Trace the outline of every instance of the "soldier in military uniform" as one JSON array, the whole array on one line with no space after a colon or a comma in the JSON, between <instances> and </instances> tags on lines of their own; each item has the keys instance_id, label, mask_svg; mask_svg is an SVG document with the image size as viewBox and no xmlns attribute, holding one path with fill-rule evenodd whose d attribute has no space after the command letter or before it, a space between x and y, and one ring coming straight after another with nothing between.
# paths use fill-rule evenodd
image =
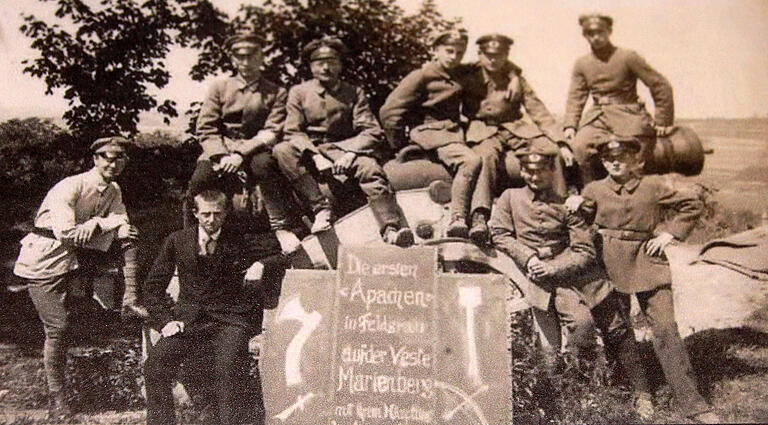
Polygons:
<instances>
[{"instance_id":1,"label":"soldier in military uniform","mask_svg":"<svg viewBox=\"0 0 768 425\"><path fill-rule=\"evenodd\" d=\"M481 174L482 160L465 142L464 131L460 122L462 83L471 68L460 64L467 47L467 34L462 31L446 31L435 34L431 41L434 59L406 76L389 95L380 111L380 118L387 137L392 147L398 150L412 142L433 155L453 173L454 177L452 184L450 209L451 219L446 232L449 237L468 237L469 229L467 222L468 214L480 208L488 209L491 205L477 205L478 201L488 197L481 194L491 192L487 174ZM472 225L481 222L478 226L487 229L484 216L478 214L472 218ZM406 136L406 128L411 130Z\"/></svg>"},{"instance_id":2,"label":"soldier in military uniform","mask_svg":"<svg viewBox=\"0 0 768 425\"><path fill-rule=\"evenodd\" d=\"M381 233L385 241L400 246L409 246L414 242L411 229L402 226L404 219L395 199L394 191L376 157L385 143L382 130L370 109L367 98L363 90L341 80L342 57L347 48L338 38L326 37L311 42L303 50L304 57L309 61L313 79L292 87L289 93L286 107L285 140L274 148L274 153L282 171L289 179L297 190L310 204L315 216L312 232L318 232L329 228L333 219L329 200L321 193L312 171L320 171L327 162L332 174L355 177L366 195L373 214L380 226Z\"/></svg>"},{"instance_id":3,"label":"soldier in military uniform","mask_svg":"<svg viewBox=\"0 0 768 425\"><path fill-rule=\"evenodd\" d=\"M564 123L566 137L570 142L582 173L583 184L605 175L595 154L597 144L612 134L623 136L634 136L642 141L644 155L651 154L655 136L665 136L671 132L674 118L674 105L672 88L666 78L655 70L636 52L614 46L609 39L614 21L608 16L594 14L580 16L579 21L583 35L590 44L591 53L578 59L573 67ZM655 105L655 119L651 118L638 98L636 87L639 78L649 89ZM583 108L591 94L593 102L592 108L582 117Z\"/></svg>"},{"instance_id":4,"label":"soldier in military uniform","mask_svg":"<svg viewBox=\"0 0 768 425\"><path fill-rule=\"evenodd\" d=\"M48 192L35 216L33 230L21 240L21 248L13 270L14 274L26 280L30 297L43 324L45 335L43 361L51 405L49 420L63 419L70 415L65 388L65 380L67 348L71 343L71 330L74 312L85 300L77 295L77 281L114 265L115 260L120 260L125 286L122 308L123 316L147 317L148 313L138 302L137 229L130 224L117 178L127 166L126 139L116 136L97 139L90 146L94 164L91 170L62 179Z\"/></svg>"},{"instance_id":5,"label":"soldier in military uniform","mask_svg":"<svg viewBox=\"0 0 768 425\"><path fill-rule=\"evenodd\" d=\"M532 140L539 139L560 149L565 165L570 166L573 162L573 155L552 115L523 76L520 68L508 59L509 48L513 43L512 38L499 34L487 34L479 38L476 42L479 48L479 60L478 65L465 84L463 111L470 121L466 137L468 144L473 145L473 149L483 160L481 175L488 174L491 187L495 188L498 182L497 176L503 151L513 151L506 157L505 161L507 170L520 170L520 164L513 152L525 148ZM559 159L556 163L557 171L557 190L564 194L566 190L562 167L563 163ZM483 203L490 205L492 195L483 193ZM535 125L523 120L523 107ZM479 196L476 190L475 197Z\"/></svg>"},{"instance_id":6,"label":"soldier in military uniform","mask_svg":"<svg viewBox=\"0 0 768 425\"><path fill-rule=\"evenodd\" d=\"M495 246L509 255L531 280L525 293L540 331L540 344L551 369L555 353L561 347L561 325L567 345L565 349L578 357L593 353L595 339L594 324L602 331L607 354L615 357L628 375L636 391L635 406L641 416L647 418L653 411L648 382L639 362L634 334L629 324L628 309L624 308L603 270L597 263L592 231L581 215L569 213L564 203L565 197L555 191L557 147L548 140L539 138L517 152L522 167L521 172L527 187L507 189L497 200L489 223Z\"/></svg>"},{"instance_id":7,"label":"soldier in military uniform","mask_svg":"<svg viewBox=\"0 0 768 425\"><path fill-rule=\"evenodd\" d=\"M270 224L284 251L289 253L299 246L298 238L290 231L285 207L292 200L290 187L281 174L271 151L282 135L287 91L260 75L263 58L262 47L263 41L259 35L244 29L228 39L224 48L230 53L237 75L213 81L202 104L197 123L197 137L203 150L188 186L187 203L203 190L212 188L224 190L230 197L241 184L258 183Z\"/></svg>"},{"instance_id":8,"label":"soldier in military uniform","mask_svg":"<svg viewBox=\"0 0 768 425\"><path fill-rule=\"evenodd\" d=\"M702 211L702 204L696 191L672 180L671 176L655 175L643 176L642 142L636 137L613 138L599 147L598 152L608 173L606 178L592 182L583 189L582 195L569 198L567 204L570 210L577 210L595 223L602 241L604 263L609 277L622 296L623 304L629 306L630 294L636 294L642 311L652 326L654 348L667 380L672 387L678 408L684 415L709 423L717 422L717 416L709 412L711 408L699 392L685 346L679 334L674 314L670 269L663 250L673 241L685 239L694 226Z\"/></svg>"}]
</instances>

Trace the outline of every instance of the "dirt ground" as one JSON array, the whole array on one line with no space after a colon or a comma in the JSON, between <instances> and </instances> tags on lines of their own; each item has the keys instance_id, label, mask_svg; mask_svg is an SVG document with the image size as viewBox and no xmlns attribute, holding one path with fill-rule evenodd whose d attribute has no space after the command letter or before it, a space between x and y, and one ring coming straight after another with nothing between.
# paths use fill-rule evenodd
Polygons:
<instances>
[{"instance_id":1,"label":"dirt ground","mask_svg":"<svg viewBox=\"0 0 768 425\"><path fill-rule=\"evenodd\" d=\"M699 332L685 339L703 390L710 399L716 411L726 422L768 423L768 334L747 329L722 329ZM768 210L768 120L752 121L697 120L685 122L699 133L706 147L712 151L706 158L705 167L701 175L693 179L714 190L713 196L722 206L735 211L744 210L759 215ZM27 298L22 294L9 294L5 291L0 297L0 424L40 424L51 423L44 419L45 391L40 348L42 344L42 329ZM144 422L144 413L138 406L118 411L93 412L78 415L73 423L118 424L136 424ZM667 410L662 400L660 412L652 419L657 423L680 423L686 421Z\"/></svg>"}]
</instances>

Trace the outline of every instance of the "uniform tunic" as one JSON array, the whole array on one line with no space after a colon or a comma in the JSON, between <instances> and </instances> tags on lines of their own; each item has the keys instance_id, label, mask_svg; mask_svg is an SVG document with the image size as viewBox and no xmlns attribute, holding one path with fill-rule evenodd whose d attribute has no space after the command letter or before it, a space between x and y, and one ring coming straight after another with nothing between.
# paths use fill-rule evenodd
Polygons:
<instances>
[{"instance_id":1,"label":"uniform tunic","mask_svg":"<svg viewBox=\"0 0 768 425\"><path fill-rule=\"evenodd\" d=\"M494 207L489 225L495 246L509 255L521 269L526 270L528 262L532 257L539 257L555 270L551 277L533 282L540 290L525 294L531 304L546 311L552 292L558 287L568 287L578 291L590 307L596 306L611 290L610 285L604 281L599 279L601 272L596 263L596 253L590 228L579 215L569 213L563 203L564 199L557 195L543 197L527 187L507 189L498 199Z\"/></svg>"},{"instance_id":2,"label":"uniform tunic","mask_svg":"<svg viewBox=\"0 0 768 425\"><path fill-rule=\"evenodd\" d=\"M581 195L586 199L582 210L593 216L603 240L603 256L608 274L619 291L626 293L632 293L650 290L671 283L671 277L668 263L664 257L650 257L645 252L646 241L665 231L679 240L685 239L694 226L702 211L702 204L694 190L676 186L671 176L651 175L633 179L624 184L619 184L610 177L588 184ZM665 220L664 213L671 208L675 214Z\"/></svg>"},{"instance_id":3,"label":"uniform tunic","mask_svg":"<svg viewBox=\"0 0 768 425\"><path fill-rule=\"evenodd\" d=\"M468 144L474 144L473 149L484 160L479 180L484 180L482 174L487 173L491 188L498 186L498 172L503 159L505 168L510 175L519 175L520 163L513 152L528 146L532 140L542 138L553 145L564 140L562 132L552 115L527 81L521 74L521 69L509 61L500 71L492 73L480 66L468 77L463 97L463 113L469 118L470 122L466 137ZM561 161L558 161L558 180L556 184L558 192L566 193ZM531 119L535 124L523 119L523 108ZM518 87L516 91L509 93L510 85Z\"/></svg>"},{"instance_id":4,"label":"uniform tunic","mask_svg":"<svg viewBox=\"0 0 768 425\"><path fill-rule=\"evenodd\" d=\"M34 222L36 228L52 230L55 239L34 233L30 233L21 240L21 250L14 268L14 274L27 279L46 279L64 274L77 268L78 264L72 238L76 226L92 221L96 222L102 235L96 239L103 239L103 248L108 248L116 233L111 231L129 223L119 186L116 182L106 183L95 168L87 172L65 178L50 189L37 212Z\"/></svg>"},{"instance_id":5,"label":"uniform tunic","mask_svg":"<svg viewBox=\"0 0 768 425\"><path fill-rule=\"evenodd\" d=\"M573 69L566 107L565 127L579 128L580 118L582 127L589 124L604 114L606 122L611 130L622 135L645 135L649 130L641 125L646 123L642 117L648 114L639 103L636 88L638 78L649 88L655 105L655 124L663 126L672 126L674 119L674 105L672 88L666 78L649 66L643 58L633 51L611 46L604 52L597 53L593 52L578 59ZM581 119L583 109L590 93L595 101L595 106Z\"/></svg>"},{"instance_id":6,"label":"uniform tunic","mask_svg":"<svg viewBox=\"0 0 768 425\"><path fill-rule=\"evenodd\" d=\"M422 148L429 150L451 143L463 142L463 134L458 124L460 120L461 94L462 89L461 80L469 69L463 67L448 71L436 62L428 62L419 69L412 72L405 77L390 94L381 108L379 114L381 122L390 144L398 150L409 142L405 134L406 127L411 128L411 139Z\"/></svg>"},{"instance_id":7,"label":"uniform tunic","mask_svg":"<svg viewBox=\"0 0 768 425\"><path fill-rule=\"evenodd\" d=\"M249 85L240 75L214 81L208 91L201 107L197 122L197 133L203 152L200 159L209 159L238 152L246 156L262 144L266 147L270 147L278 141L282 131L285 113L286 90L263 78ZM264 140L263 144L253 139L257 135Z\"/></svg>"}]
</instances>

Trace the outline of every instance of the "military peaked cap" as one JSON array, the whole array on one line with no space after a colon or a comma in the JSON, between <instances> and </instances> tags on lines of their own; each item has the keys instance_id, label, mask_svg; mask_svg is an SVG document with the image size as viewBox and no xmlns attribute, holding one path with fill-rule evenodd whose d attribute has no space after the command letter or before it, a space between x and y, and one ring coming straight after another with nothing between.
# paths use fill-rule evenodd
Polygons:
<instances>
[{"instance_id":1,"label":"military peaked cap","mask_svg":"<svg viewBox=\"0 0 768 425\"><path fill-rule=\"evenodd\" d=\"M128 139L120 136L110 136L108 137L103 137L96 140L90 145L91 152L95 153L104 150L108 147L117 147L122 148L124 151L129 143L130 143Z\"/></svg>"},{"instance_id":2,"label":"military peaked cap","mask_svg":"<svg viewBox=\"0 0 768 425\"><path fill-rule=\"evenodd\" d=\"M250 47L251 48L261 48L264 43L264 39L252 30L248 29L243 29L238 31L233 35L226 39L224 46L225 50L229 51L233 51L238 48Z\"/></svg>"},{"instance_id":3,"label":"military peaked cap","mask_svg":"<svg viewBox=\"0 0 768 425\"><path fill-rule=\"evenodd\" d=\"M514 43L513 39L504 35L496 33L481 36L476 42L482 52L487 53L502 53L508 51L509 47Z\"/></svg>"},{"instance_id":4,"label":"military peaked cap","mask_svg":"<svg viewBox=\"0 0 768 425\"><path fill-rule=\"evenodd\" d=\"M538 138L531 141L528 146L515 152L523 167L530 169L538 169L548 167L559 153L557 145L545 138Z\"/></svg>"},{"instance_id":5,"label":"military peaked cap","mask_svg":"<svg viewBox=\"0 0 768 425\"><path fill-rule=\"evenodd\" d=\"M330 36L326 36L321 38L313 40L303 48L302 53L305 59L311 61L319 59L333 58L341 59L347 52L347 48L343 42L339 38Z\"/></svg>"},{"instance_id":6,"label":"military peaked cap","mask_svg":"<svg viewBox=\"0 0 768 425\"><path fill-rule=\"evenodd\" d=\"M607 142L601 144L597 147L598 153L601 156L617 155L624 153L638 153L642 147L640 140L635 137L627 136L611 136Z\"/></svg>"},{"instance_id":7,"label":"military peaked cap","mask_svg":"<svg viewBox=\"0 0 768 425\"><path fill-rule=\"evenodd\" d=\"M457 30L439 31L434 33L430 36L429 43L430 47L435 47L441 45L462 45L466 46L468 42L468 37L465 29L459 29Z\"/></svg>"},{"instance_id":8,"label":"military peaked cap","mask_svg":"<svg viewBox=\"0 0 768 425\"><path fill-rule=\"evenodd\" d=\"M587 26L598 25L606 25L607 28L612 28L613 23L613 19L609 16L597 13L593 13L589 14L580 15L578 20L579 24L582 28L586 28Z\"/></svg>"}]
</instances>

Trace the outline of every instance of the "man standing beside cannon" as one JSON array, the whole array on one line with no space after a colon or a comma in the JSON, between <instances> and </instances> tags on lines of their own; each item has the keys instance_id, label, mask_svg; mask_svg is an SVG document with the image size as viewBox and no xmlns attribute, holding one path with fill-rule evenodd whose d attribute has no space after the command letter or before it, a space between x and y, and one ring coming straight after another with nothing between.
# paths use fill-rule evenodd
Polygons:
<instances>
[{"instance_id":1,"label":"man standing beside cannon","mask_svg":"<svg viewBox=\"0 0 768 425\"><path fill-rule=\"evenodd\" d=\"M611 135L636 137L641 140L643 156L647 158L651 153L656 136L666 136L671 132L674 119L674 109L673 90L667 79L655 70L636 52L614 46L610 40L613 23L612 17L598 14L591 14L578 17L583 35L590 45L591 52L577 60L573 68L567 102L564 126L565 136L570 142L580 167L583 185L606 175L595 153L597 146ZM655 118L651 118L637 94L636 87L639 78L649 89L655 105ZM591 94L593 107L582 117L583 108Z\"/></svg>"},{"instance_id":2,"label":"man standing beside cannon","mask_svg":"<svg viewBox=\"0 0 768 425\"><path fill-rule=\"evenodd\" d=\"M395 199L394 191L376 157L382 153L383 132L370 109L366 95L361 89L341 80L342 60L346 47L338 38L325 37L310 42L303 50L303 55L308 62L314 78L291 88L286 105L285 141L277 145L273 151L282 171L292 183L297 192L309 203L315 216L311 231L314 233L329 229L334 219L329 199L320 191L316 176L326 164L333 175L343 175L355 178L366 196L371 210L379 225L382 237L386 242L403 247L412 245L414 240L412 231L403 225L405 221Z\"/></svg>"},{"instance_id":3,"label":"man standing beside cannon","mask_svg":"<svg viewBox=\"0 0 768 425\"><path fill-rule=\"evenodd\" d=\"M539 343L550 371L554 368L555 355L561 348L561 331L564 336L567 351L578 357L591 356L595 349L595 324L601 330L607 354L615 358L628 376L635 390L634 407L645 420L653 413L649 384L641 365L628 314L602 268L598 264L592 231L582 216L570 213L564 203L566 197L555 190L557 148L547 140L537 139L516 153L521 163L521 174L526 183L526 187L508 189L497 199L489 225L495 246L511 257L532 281L525 296L532 305L531 310L539 328Z\"/></svg>"}]
</instances>

